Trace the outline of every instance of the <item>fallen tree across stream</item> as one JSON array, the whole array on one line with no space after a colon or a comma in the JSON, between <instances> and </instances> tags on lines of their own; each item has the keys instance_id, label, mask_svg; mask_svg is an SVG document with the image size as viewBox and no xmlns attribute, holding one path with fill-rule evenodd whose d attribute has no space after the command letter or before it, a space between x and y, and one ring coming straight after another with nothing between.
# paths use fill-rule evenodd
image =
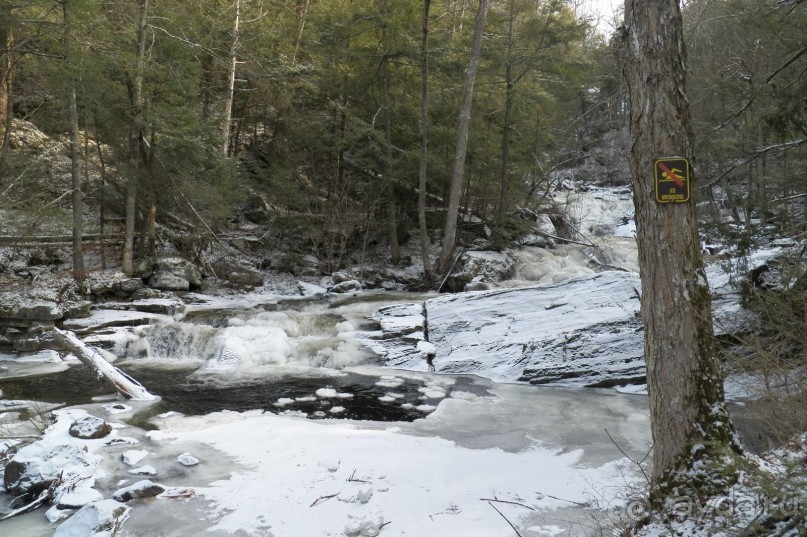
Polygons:
<instances>
[{"instance_id":1,"label":"fallen tree across stream","mask_svg":"<svg viewBox=\"0 0 807 537\"><path fill-rule=\"evenodd\" d=\"M99 377L107 381L122 395L129 399L143 401L155 400L156 396L149 393L142 385L122 371L105 360L97 350L86 345L71 332L54 328L53 332L56 340L77 356L80 361L94 370Z\"/></svg>"}]
</instances>

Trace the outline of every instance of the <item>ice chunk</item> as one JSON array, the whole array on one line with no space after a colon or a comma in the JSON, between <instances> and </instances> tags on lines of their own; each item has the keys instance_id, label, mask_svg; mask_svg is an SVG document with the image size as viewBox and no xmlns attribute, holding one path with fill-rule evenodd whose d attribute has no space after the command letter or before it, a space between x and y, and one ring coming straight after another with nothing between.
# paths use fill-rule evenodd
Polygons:
<instances>
[{"instance_id":1,"label":"ice chunk","mask_svg":"<svg viewBox=\"0 0 807 537\"><path fill-rule=\"evenodd\" d=\"M133 466L137 464L149 454L148 451L140 450L128 450L121 455L121 459L126 465Z\"/></svg>"}]
</instances>

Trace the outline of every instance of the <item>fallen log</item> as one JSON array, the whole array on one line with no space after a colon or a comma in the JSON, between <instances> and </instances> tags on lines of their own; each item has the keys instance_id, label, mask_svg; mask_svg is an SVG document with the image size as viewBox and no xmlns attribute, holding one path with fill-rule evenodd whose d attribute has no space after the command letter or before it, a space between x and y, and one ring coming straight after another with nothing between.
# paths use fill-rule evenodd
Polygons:
<instances>
[{"instance_id":1,"label":"fallen log","mask_svg":"<svg viewBox=\"0 0 807 537\"><path fill-rule=\"evenodd\" d=\"M53 331L55 339L76 355L81 362L94 369L99 378L102 378L112 385L121 395L132 400L147 401L156 400L155 396L149 393L142 385L122 371L105 360L97 350L86 345L72 332L54 328Z\"/></svg>"}]
</instances>

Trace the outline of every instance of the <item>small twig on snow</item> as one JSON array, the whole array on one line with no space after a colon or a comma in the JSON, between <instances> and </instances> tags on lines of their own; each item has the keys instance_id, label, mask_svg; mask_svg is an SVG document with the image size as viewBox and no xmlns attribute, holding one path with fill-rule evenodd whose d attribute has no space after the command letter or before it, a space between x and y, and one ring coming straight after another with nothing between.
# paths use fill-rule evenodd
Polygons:
<instances>
[{"instance_id":1,"label":"small twig on snow","mask_svg":"<svg viewBox=\"0 0 807 537\"><path fill-rule=\"evenodd\" d=\"M526 508L530 510L535 511L536 509L532 507L522 503L512 501L502 500L496 499L482 498L479 500L489 502L496 502L510 504L520 506Z\"/></svg>"},{"instance_id":2,"label":"small twig on snow","mask_svg":"<svg viewBox=\"0 0 807 537\"><path fill-rule=\"evenodd\" d=\"M339 495L339 492L334 494L323 496L321 496L314 501L309 507L313 507L323 502L333 498Z\"/></svg>"},{"instance_id":3,"label":"small twig on snow","mask_svg":"<svg viewBox=\"0 0 807 537\"><path fill-rule=\"evenodd\" d=\"M349 482L354 482L365 483L365 484L369 483L369 481L360 479L354 477L356 472L355 468L351 475L347 480Z\"/></svg>"},{"instance_id":4,"label":"small twig on snow","mask_svg":"<svg viewBox=\"0 0 807 537\"><path fill-rule=\"evenodd\" d=\"M510 520L498 509L495 507L491 501L486 502L507 522L516 534L518 537L522 537L520 533Z\"/></svg>"}]
</instances>

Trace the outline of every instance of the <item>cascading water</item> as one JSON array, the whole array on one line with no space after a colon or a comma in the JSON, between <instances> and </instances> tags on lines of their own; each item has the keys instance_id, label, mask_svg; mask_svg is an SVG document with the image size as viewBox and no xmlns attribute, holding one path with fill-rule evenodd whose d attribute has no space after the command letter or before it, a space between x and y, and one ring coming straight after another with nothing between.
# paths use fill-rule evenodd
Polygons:
<instances>
[{"instance_id":1,"label":"cascading water","mask_svg":"<svg viewBox=\"0 0 807 537\"><path fill-rule=\"evenodd\" d=\"M341 316L324 313L315 308L315 312L233 310L220 326L211 326L194 322L178 322L173 324L144 326L137 329L123 354L129 359L142 358L170 363L201 364L201 370L239 373L260 371L265 374L288 372L289 369L324 368L339 370L345 367L360 365L373 360L374 355L343 336L355 330L355 324Z\"/></svg>"}]
</instances>

